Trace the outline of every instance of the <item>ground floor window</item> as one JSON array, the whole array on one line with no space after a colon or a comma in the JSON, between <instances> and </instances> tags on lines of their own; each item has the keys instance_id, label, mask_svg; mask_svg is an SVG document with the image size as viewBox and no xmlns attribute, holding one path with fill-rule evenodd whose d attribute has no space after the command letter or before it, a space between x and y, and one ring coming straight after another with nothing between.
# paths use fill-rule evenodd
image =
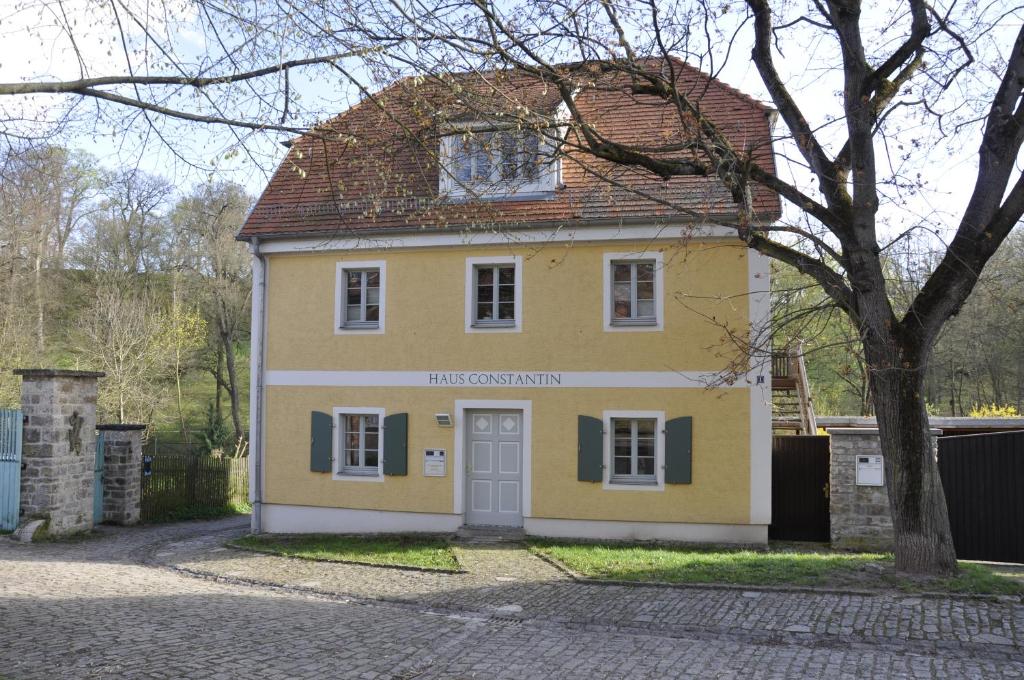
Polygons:
<instances>
[{"instance_id":1,"label":"ground floor window","mask_svg":"<svg viewBox=\"0 0 1024 680\"><path fill-rule=\"evenodd\" d=\"M657 421L653 418L612 418L613 442L613 468L610 482L617 483L656 484L656 447Z\"/></svg>"},{"instance_id":2,"label":"ground floor window","mask_svg":"<svg viewBox=\"0 0 1024 680\"><path fill-rule=\"evenodd\" d=\"M340 413L339 424L342 446L342 458L339 473L345 475L378 475L380 459L380 416L375 414Z\"/></svg>"}]
</instances>

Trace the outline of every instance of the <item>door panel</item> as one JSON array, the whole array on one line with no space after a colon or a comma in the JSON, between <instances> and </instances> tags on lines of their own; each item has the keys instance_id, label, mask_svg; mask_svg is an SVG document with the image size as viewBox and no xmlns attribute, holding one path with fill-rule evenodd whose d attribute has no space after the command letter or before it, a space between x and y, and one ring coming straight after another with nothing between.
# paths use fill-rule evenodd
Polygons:
<instances>
[{"instance_id":1,"label":"door panel","mask_svg":"<svg viewBox=\"0 0 1024 680\"><path fill-rule=\"evenodd\" d=\"M499 442L499 472L503 474L518 474L521 461L521 448L519 442Z\"/></svg>"},{"instance_id":2,"label":"door panel","mask_svg":"<svg viewBox=\"0 0 1024 680\"><path fill-rule=\"evenodd\" d=\"M521 412L497 411L472 411L467 413L466 420L470 425L466 434L466 450L470 452L466 471L467 481L467 498L466 525L522 526L522 449L523 416Z\"/></svg>"},{"instance_id":3,"label":"door panel","mask_svg":"<svg viewBox=\"0 0 1024 680\"><path fill-rule=\"evenodd\" d=\"M485 441L474 441L472 444L472 455L471 468L475 473L486 474L492 472L492 443Z\"/></svg>"}]
</instances>

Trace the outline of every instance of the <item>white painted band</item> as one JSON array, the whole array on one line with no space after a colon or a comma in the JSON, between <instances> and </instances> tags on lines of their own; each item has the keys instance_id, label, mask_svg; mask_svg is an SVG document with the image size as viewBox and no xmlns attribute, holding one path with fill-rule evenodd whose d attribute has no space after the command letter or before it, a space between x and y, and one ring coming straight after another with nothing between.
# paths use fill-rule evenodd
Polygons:
<instances>
[{"instance_id":1,"label":"white painted band","mask_svg":"<svg viewBox=\"0 0 1024 680\"><path fill-rule=\"evenodd\" d=\"M410 532L452 533L462 525L462 515L322 507L272 504L265 504L263 508L263 531L271 533L365 533Z\"/></svg>"},{"instance_id":2,"label":"white painted band","mask_svg":"<svg viewBox=\"0 0 1024 680\"><path fill-rule=\"evenodd\" d=\"M406 532L451 533L463 526L462 514L425 513L274 504L265 504L263 508L263 530L270 533L373 533ZM754 525L555 519L525 517L524 529L527 534L540 536L616 540L655 540L712 543L764 544L767 540L767 525Z\"/></svg>"},{"instance_id":3,"label":"white painted band","mask_svg":"<svg viewBox=\"0 0 1024 680\"><path fill-rule=\"evenodd\" d=\"M330 371L271 370L266 373L265 385L272 386L319 387L368 387L503 388L704 388L712 387L733 388L750 388L753 380L746 376L730 384L724 383L722 374L714 372L657 372L649 371L597 372L499 371Z\"/></svg>"}]
</instances>

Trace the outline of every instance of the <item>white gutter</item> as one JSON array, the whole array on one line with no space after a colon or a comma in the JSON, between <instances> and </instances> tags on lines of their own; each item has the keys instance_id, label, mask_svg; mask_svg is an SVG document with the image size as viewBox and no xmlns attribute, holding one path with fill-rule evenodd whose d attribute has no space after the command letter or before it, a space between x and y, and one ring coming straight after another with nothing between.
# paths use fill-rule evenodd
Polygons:
<instances>
[{"instance_id":1,"label":"white gutter","mask_svg":"<svg viewBox=\"0 0 1024 680\"><path fill-rule=\"evenodd\" d=\"M262 528L263 452L263 390L265 321L266 265L264 257L260 250L259 238L250 239L250 248L252 255L252 304L251 319L250 394L249 472L250 476L249 500L252 505L251 533L260 533Z\"/></svg>"}]
</instances>

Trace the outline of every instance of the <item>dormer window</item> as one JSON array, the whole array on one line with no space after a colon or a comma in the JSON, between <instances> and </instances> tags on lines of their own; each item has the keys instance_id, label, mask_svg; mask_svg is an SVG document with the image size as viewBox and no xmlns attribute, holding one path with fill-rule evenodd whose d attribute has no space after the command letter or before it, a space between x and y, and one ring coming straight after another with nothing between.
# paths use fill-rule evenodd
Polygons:
<instances>
[{"instance_id":1,"label":"dormer window","mask_svg":"<svg viewBox=\"0 0 1024 680\"><path fill-rule=\"evenodd\" d=\"M445 137L442 142L442 162L444 166L440 175L440 193L453 198L545 198L553 192L558 179L558 162L551 159L550 146L538 132L529 130L508 130L504 131L469 131Z\"/></svg>"}]
</instances>

